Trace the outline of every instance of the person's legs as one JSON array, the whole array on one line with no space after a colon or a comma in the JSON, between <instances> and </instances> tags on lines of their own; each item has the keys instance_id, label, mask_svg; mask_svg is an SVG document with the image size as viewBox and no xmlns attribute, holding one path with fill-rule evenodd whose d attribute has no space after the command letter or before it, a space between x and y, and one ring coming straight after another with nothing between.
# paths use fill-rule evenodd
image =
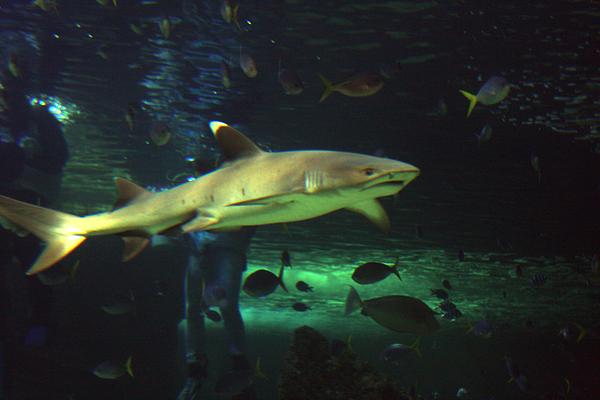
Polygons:
<instances>
[{"instance_id":1,"label":"person's legs","mask_svg":"<svg viewBox=\"0 0 600 400\"><path fill-rule=\"evenodd\" d=\"M202 312L203 292L203 274L198 257L194 256L190 256L186 270L185 283L185 314L186 320L184 337L185 345L185 357L187 372L187 377L183 388L178 397L178 400L190 400L199 399L200 391L202 380L206 378L207 374L207 360L204 351L205 336L204 319Z\"/></svg>"}]
</instances>

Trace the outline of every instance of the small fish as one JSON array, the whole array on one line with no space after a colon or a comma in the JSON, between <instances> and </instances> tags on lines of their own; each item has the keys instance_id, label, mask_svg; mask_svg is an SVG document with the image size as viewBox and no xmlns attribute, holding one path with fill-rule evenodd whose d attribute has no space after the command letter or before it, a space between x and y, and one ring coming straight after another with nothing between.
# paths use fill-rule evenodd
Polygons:
<instances>
[{"instance_id":1,"label":"small fish","mask_svg":"<svg viewBox=\"0 0 600 400\"><path fill-rule=\"evenodd\" d=\"M397 257L394 266L389 266L381 263L373 262L369 262L361 265L355 269L352 275L352 279L359 284L372 284L380 281L386 278L391 274L396 275L401 280L402 280L398 271L398 266L399 258Z\"/></svg>"},{"instance_id":2,"label":"small fish","mask_svg":"<svg viewBox=\"0 0 600 400\"><path fill-rule=\"evenodd\" d=\"M366 72L352 77L346 80L334 84L322 75L318 74L324 86L324 90L319 101L322 102L334 92L337 92L349 97L367 97L375 94L382 89L384 82L382 78L378 73L370 72Z\"/></svg>"},{"instance_id":3,"label":"small fish","mask_svg":"<svg viewBox=\"0 0 600 400\"><path fill-rule=\"evenodd\" d=\"M221 0L220 13L224 21L229 24L234 23L239 30L242 30L238 20L239 4L231 0Z\"/></svg>"},{"instance_id":4,"label":"small fish","mask_svg":"<svg viewBox=\"0 0 600 400\"><path fill-rule=\"evenodd\" d=\"M169 17L164 17L159 23L159 29L164 39L168 39L171 35L172 31L172 25L170 20Z\"/></svg>"},{"instance_id":5,"label":"small fish","mask_svg":"<svg viewBox=\"0 0 600 400\"><path fill-rule=\"evenodd\" d=\"M57 0L34 0L32 4L33 6L37 6L38 7L42 10L46 12L53 10L57 15L58 13L58 4Z\"/></svg>"},{"instance_id":6,"label":"small fish","mask_svg":"<svg viewBox=\"0 0 600 400\"><path fill-rule=\"evenodd\" d=\"M302 302L297 302L293 304L292 307L295 311L301 312L305 312L306 311L311 310L311 307Z\"/></svg>"},{"instance_id":7,"label":"small fish","mask_svg":"<svg viewBox=\"0 0 600 400\"><path fill-rule=\"evenodd\" d=\"M172 136L171 131L169 127L166 123L162 122L156 122L152 127L149 135L153 143L158 146L163 146L167 144L170 140Z\"/></svg>"},{"instance_id":8,"label":"small fish","mask_svg":"<svg viewBox=\"0 0 600 400\"><path fill-rule=\"evenodd\" d=\"M401 71L401 67L400 63L396 62L394 63L385 63L381 64L379 68L379 72L382 77L386 79L392 79L398 77Z\"/></svg>"},{"instance_id":9,"label":"small fish","mask_svg":"<svg viewBox=\"0 0 600 400\"><path fill-rule=\"evenodd\" d=\"M547 282L547 278L545 274L541 273L537 272L539 273L536 273L528 279L528 283L533 287L538 287L543 286Z\"/></svg>"},{"instance_id":10,"label":"small fish","mask_svg":"<svg viewBox=\"0 0 600 400\"><path fill-rule=\"evenodd\" d=\"M349 352L352 353L353 351L351 344L352 335L349 335L346 341L339 339L335 338L331 340L330 348L332 356L338 357Z\"/></svg>"},{"instance_id":11,"label":"small fish","mask_svg":"<svg viewBox=\"0 0 600 400\"><path fill-rule=\"evenodd\" d=\"M463 249L459 249L457 257L458 259L458 261L463 262L465 259L465 254Z\"/></svg>"},{"instance_id":12,"label":"small fish","mask_svg":"<svg viewBox=\"0 0 600 400\"><path fill-rule=\"evenodd\" d=\"M304 292L312 292L314 288L303 281L298 281L296 284L297 291L298 290Z\"/></svg>"},{"instance_id":13,"label":"small fish","mask_svg":"<svg viewBox=\"0 0 600 400\"><path fill-rule=\"evenodd\" d=\"M435 312L428 307L425 303L418 299L413 297L398 295L385 296L376 298L368 299L363 301L356 290L351 285L349 292L346 298L344 315L349 315L359 308L363 314L371 318L380 325L388 329L398 332L412 333L418 335L430 334L439 329L439 324L435 318Z\"/></svg>"},{"instance_id":14,"label":"small fish","mask_svg":"<svg viewBox=\"0 0 600 400\"><path fill-rule=\"evenodd\" d=\"M242 49L240 46L240 66L245 75L249 78L254 78L257 76L258 72L257 66L255 60L247 53L242 51Z\"/></svg>"},{"instance_id":15,"label":"small fish","mask_svg":"<svg viewBox=\"0 0 600 400\"><path fill-rule=\"evenodd\" d=\"M239 370L232 370L220 376L215 384L215 393L221 396L234 397L253 384L256 378L267 379L266 375L262 371L260 367L260 358L257 359L254 369L251 368Z\"/></svg>"},{"instance_id":16,"label":"small fish","mask_svg":"<svg viewBox=\"0 0 600 400\"><path fill-rule=\"evenodd\" d=\"M523 277L523 266L520 264L516 264L514 268L514 270L516 277Z\"/></svg>"},{"instance_id":17,"label":"small fish","mask_svg":"<svg viewBox=\"0 0 600 400\"><path fill-rule=\"evenodd\" d=\"M132 31L137 35L140 36L144 35L144 33L142 27L133 23L130 23L129 26Z\"/></svg>"},{"instance_id":18,"label":"small fish","mask_svg":"<svg viewBox=\"0 0 600 400\"><path fill-rule=\"evenodd\" d=\"M286 95L298 95L302 93L304 89L304 85L300 78L294 69L288 67L282 66L281 60L279 60L278 73L278 78L279 82L283 89Z\"/></svg>"},{"instance_id":19,"label":"small fish","mask_svg":"<svg viewBox=\"0 0 600 400\"><path fill-rule=\"evenodd\" d=\"M284 291L288 292L283 280L284 267L283 264L280 268L278 276L269 271L264 269L260 269L250 274L245 280L243 284L242 289L245 293L252 297L264 297L272 293L279 285Z\"/></svg>"},{"instance_id":20,"label":"small fish","mask_svg":"<svg viewBox=\"0 0 600 400\"><path fill-rule=\"evenodd\" d=\"M164 282L158 279L156 279L153 281L154 291L155 295L160 297L165 296L166 290L166 286Z\"/></svg>"},{"instance_id":21,"label":"small fish","mask_svg":"<svg viewBox=\"0 0 600 400\"><path fill-rule=\"evenodd\" d=\"M462 388L459 388L456 394L456 397L459 398L466 398L469 394L469 392L464 387L460 387Z\"/></svg>"},{"instance_id":22,"label":"small fish","mask_svg":"<svg viewBox=\"0 0 600 400\"><path fill-rule=\"evenodd\" d=\"M281 262L282 265L286 267L292 267L291 256L288 250L286 249L284 249L281 254L280 258Z\"/></svg>"},{"instance_id":23,"label":"small fish","mask_svg":"<svg viewBox=\"0 0 600 400\"><path fill-rule=\"evenodd\" d=\"M467 334L472 332L475 336L482 337L489 339L492 335L493 332L491 323L487 319L483 319L472 325L471 325L469 321L469 328Z\"/></svg>"},{"instance_id":24,"label":"small fish","mask_svg":"<svg viewBox=\"0 0 600 400\"><path fill-rule=\"evenodd\" d=\"M107 305L101 306L102 310L111 315L122 315L130 313L135 310L135 298L132 290L130 290L128 299L124 301L118 301Z\"/></svg>"},{"instance_id":25,"label":"small fish","mask_svg":"<svg viewBox=\"0 0 600 400\"><path fill-rule=\"evenodd\" d=\"M496 242L499 249L506 252L507 251L511 251L514 249L513 248L512 244L508 241L504 239L500 238L497 238Z\"/></svg>"},{"instance_id":26,"label":"small fish","mask_svg":"<svg viewBox=\"0 0 600 400\"><path fill-rule=\"evenodd\" d=\"M8 59L8 69L11 75L16 78L21 78L22 76L21 68L20 67L21 63L17 54L15 53L10 53Z\"/></svg>"},{"instance_id":27,"label":"small fish","mask_svg":"<svg viewBox=\"0 0 600 400\"><path fill-rule=\"evenodd\" d=\"M565 325L564 327L560 329L559 334L566 342L571 342L580 343L587 334L587 330L577 323L573 322Z\"/></svg>"},{"instance_id":28,"label":"small fish","mask_svg":"<svg viewBox=\"0 0 600 400\"><path fill-rule=\"evenodd\" d=\"M534 153L532 153L530 157L530 164L538 179L538 183L541 183L541 178L542 176L539 157Z\"/></svg>"},{"instance_id":29,"label":"small fish","mask_svg":"<svg viewBox=\"0 0 600 400\"><path fill-rule=\"evenodd\" d=\"M591 260L590 265L590 270L592 274L598 274L599 270L600 271L599 267L600 265L600 261L598 255L599 254L594 254Z\"/></svg>"},{"instance_id":30,"label":"small fish","mask_svg":"<svg viewBox=\"0 0 600 400\"><path fill-rule=\"evenodd\" d=\"M103 44L99 46L96 52L96 54L105 60L108 60L109 58L107 51L108 50L108 46L104 44Z\"/></svg>"},{"instance_id":31,"label":"small fish","mask_svg":"<svg viewBox=\"0 0 600 400\"><path fill-rule=\"evenodd\" d=\"M221 315L216 311L209 308L207 308L203 310L204 315L209 319L214 322L220 322L222 319Z\"/></svg>"},{"instance_id":32,"label":"small fish","mask_svg":"<svg viewBox=\"0 0 600 400\"><path fill-rule=\"evenodd\" d=\"M493 76L488 79L475 95L464 90L458 91L462 94L469 100L469 105L467 113L467 117L470 116L475 106L478 102L485 105L494 105L499 103L508 96L511 86L505 78L496 76Z\"/></svg>"},{"instance_id":33,"label":"small fish","mask_svg":"<svg viewBox=\"0 0 600 400\"><path fill-rule=\"evenodd\" d=\"M80 260L78 260L72 264L70 268L64 267L61 265L52 269L37 274L38 279L43 285L50 286L55 286L63 284L68 281L74 283L76 273L79 267Z\"/></svg>"},{"instance_id":34,"label":"small fish","mask_svg":"<svg viewBox=\"0 0 600 400\"><path fill-rule=\"evenodd\" d=\"M415 238L418 239L422 239L423 237L423 231L422 226L418 225L416 225L415 228Z\"/></svg>"},{"instance_id":35,"label":"small fish","mask_svg":"<svg viewBox=\"0 0 600 400\"><path fill-rule=\"evenodd\" d=\"M527 380L526 376L522 374L517 364L513 361L511 357L506 356L504 357L507 370L510 378L509 377L508 383L515 382L520 390L523 392L527 392L528 387Z\"/></svg>"},{"instance_id":36,"label":"small fish","mask_svg":"<svg viewBox=\"0 0 600 400\"><path fill-rule=\"evenodd\" d=\"M133 103L129 103L127 109L125 116L125 120L130 131L133 132L135 126L136 112L137 106Z\"/></svg>"},{"instance_id":37,"label":"small fish","mask_svg":"<svg viewBox=\"0 0 600 400\"><path fill-rule=\"evenodd\" d=\"M132 356L129 356L125 363L120 363L112 361L107 361L103 362L94 368L93 374L100 378L105 379L116 379L128 373L131 377L135 377L132 370Z\"/></svg>"},{"instance_id":38,"label":"small fish","mask_svg":"<svg viewBox=\"0 0 600 400\"><path fill-rule=\"evenodd\" d=\"M448 290L452 290L452 286L448 279L444 279L442 282L442 285Z\"/></svg>"},{"instance_id":39,"label":"small fish","mask_svg":"<svg viewBox=\"0 0 600 400\"><path fill-rule=\"evenodd\" d=\"M449 298L449 296L447 292L445 290L441 289L430 289L432 295L433 295L440 299L445 300Z\"/></svg>"},{"instance_id":40,"label":"small fish","mask_svg":"<svg viewBox=\"0 0 600 400\"><path fill-rule=\"evenodd\" d=\"M483 143L489 142L492 136L492 128L490 124L486 124L481 130L479 134L475 134L479 146Z\"/></svg>"},{"instance_id":41,"label":"small fish","mask_svg":"<svg viewBox=\"0 0 600 400\"><path fill-rule=\"evenodd\" d=\"M420 358L422 355L420 349L420 343L421 339L419 336L411 346L399 343L395 343L388 346L384 349L381 355L382 360L393 364L397 364L404 360L407 356L413 352L417 354Z\"/></svg>"},{"instance_id":42,"label":"small fish","mask_svg":"<svg viewBox=\"0 0 600 400\"><path fill-rule=\"evenodd\" d=\"M227 89L231 87L232 84L231 79L231 71L229 66L225 61L221 61L221 74L222 82L223 86Z\"/></svg>"},{"instance_id":43,"label":"small fish","mask_svg":"<svg viewBox=\"0 0 600 400\"><path fill-rule=\"evenodd\" d=\"M444 301L437 306L444 312L442 316L443 318L452 321L458 318L462 317L462 312L457 308L455 304L448 300Z\"/></svg>"}]
</instances>

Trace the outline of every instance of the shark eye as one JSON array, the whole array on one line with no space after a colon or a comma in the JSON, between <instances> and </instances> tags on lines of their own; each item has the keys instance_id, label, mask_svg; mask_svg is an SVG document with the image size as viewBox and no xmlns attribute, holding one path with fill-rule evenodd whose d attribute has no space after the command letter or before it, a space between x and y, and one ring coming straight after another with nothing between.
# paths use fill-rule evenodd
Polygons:
<instances>
[{"instance_id":1,"label":"shark eye","mask_svg":"<svg viewBox=\"0 0 600 400\"><path fill-rule=\"evenodd\" d=\"M375 172L376 171L372 168L365 168L363 171L366 176L372 176Z\"/></svg>"}]
</instances>

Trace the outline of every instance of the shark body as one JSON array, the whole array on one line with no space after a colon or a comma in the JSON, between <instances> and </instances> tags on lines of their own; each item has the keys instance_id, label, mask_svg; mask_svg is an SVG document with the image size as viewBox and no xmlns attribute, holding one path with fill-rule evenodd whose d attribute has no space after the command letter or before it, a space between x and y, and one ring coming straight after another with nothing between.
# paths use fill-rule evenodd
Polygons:
<instances>
[{"instance_id":1,"label":"shark body","mask_svg":"<svg viewBox=\"0 0 600 400\"><path fill-rule=\"evenodd\" d=\"M68 254L90 236L120 234L125 242L124 261L134 257L146 246L151 236L157 234L178 235L201 230L229 230L241 227L293 222L315 218L340 209L347 209L362 214L385 231L389 231L389 219L376 198L397 194L420 173L417 167L399 161L353 153L325 151L264 152L244 135L226 124L214 121L209 125L227 161L223 167L199 178L162 192L153 193L124 179L116 178L118 197L114 211L80 217L18 201L0 195L0 215L21 229L31 232L47 243L46 247L27 273L36 273L50 267Z\"/></svg>"}]
</instances>

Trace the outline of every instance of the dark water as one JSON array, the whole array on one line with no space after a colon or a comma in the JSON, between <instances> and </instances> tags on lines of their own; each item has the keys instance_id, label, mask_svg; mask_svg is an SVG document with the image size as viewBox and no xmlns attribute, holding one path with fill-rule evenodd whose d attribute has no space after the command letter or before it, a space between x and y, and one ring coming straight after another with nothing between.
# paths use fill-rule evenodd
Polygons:
<instances>
[{"instance_id":1,"label":"dark water","mask_svg":"<svg viewBox=\"0 0 600 400\"><path fill-rule=\"evenodd\" d=\"M600 5L592 1L523 2L519 1L241 1L239 10L243 33L219 17L220 1L118 1L117 8L90 1L59 1L58 14L45 12L25 1L0 1L0 50L4 61L16 51L28 65L31 97L49 96L64 105L64 130L71 152L57 209L79 214L109 209L114 199L113 176L122 176L151 187L171 186L192 173L184 158L216 152L207 123L215 118L233 124L268 150L327 149L383 154L419 166L422 174L394 200L384 199L394 228L384 237L360 217L344 212L288 226L260 228L249 253L249 271L265 267L277 272L280 251L289 247L295 266L285 272L289 288L299 279L316 287L314 294L276 292L264 300L241 295L251 358L260 356L269 379L256 384L260 398L276 398L277 376L294 329L307 323L331 337L345 338L351 334L355 351L405 387L414 383L423 397L439 391L441 399L455 398L458 387L466 387L474 399L541 399L564 391L564 377L571 381L570 398L598 399L599 287L589 284L591 256L598 251L600 229L599 54ZM102 237L88 242L66 261L81 260L77 281L52 288L52 339L47 349L26 349L16 366L15 399L175 398L182 379L176 329L183 312L182 289L185 249L143 254L128 264L120 263L120 240ZM422 340L423 357L392 368L379 360L379 352L392 342L413 343L413 335L398 335L357 314L345 319L341 311L353 268L367 260L389 263L398 255L403 282L390 278L375 286L358 289L364 298L401 293L420 298L433 307L439 303L428 292L449 278L453 285L452 299L465 315L455 322L441 321L441 331ZM383 63L401 65L401 72L372 97L349 98L336 93L319 105L322 88L318 72L337 82L356 72L379 69ZM492 75L502 75L516 87L498 106L477 106L469 119L465 118L467 102L457 90L475 91ZM89 372L104 359L123 359L132 354L136 377L106 382ZM279 58L297 70L306 87L300 96L286 96L277 82ZM208 322L212 381L226 364L221 326ZM126 295L131 288L136 296L136 313L124 316L109 316L99 308L113 297ZM526 395L507 382L504 355L511 355L530 379L532 392ZM563 344L557 332L569 322L577 322L591 331L580 344ZM152 144L148 132L157 121L169 124L174 139L163 148ZM245 78L238 65L240 45L255 57L260 74L254 79ZM467 335L467 321L491 319L495 331L490 340ZM231 64L233 87L226 89L221 85L220 61ZM135 129L130 133L124 118L129 103L138 106ZM475 136L486 123L493 127L492 140L478 146ZM157 24L167 15L175 26L169 39L162 37ZM548 276L545 286L532 288L526 281L537 272ZM18 294L22 280L21 271L9 271L6 275ZM293 312L291 305L300 299L313 307L306 313ZM541 181L530 164L532 153L540 157ZM141 37L129 28L131 22L143 28ZM523 267L524 277L513 274L518 265ZM27 312L23 303L11 312ZM165 296L155 294L158 281ZM461 248L466 260L456 260ZM438 112L442 101L448 112Z\"/></svg>"}]
</instances>

